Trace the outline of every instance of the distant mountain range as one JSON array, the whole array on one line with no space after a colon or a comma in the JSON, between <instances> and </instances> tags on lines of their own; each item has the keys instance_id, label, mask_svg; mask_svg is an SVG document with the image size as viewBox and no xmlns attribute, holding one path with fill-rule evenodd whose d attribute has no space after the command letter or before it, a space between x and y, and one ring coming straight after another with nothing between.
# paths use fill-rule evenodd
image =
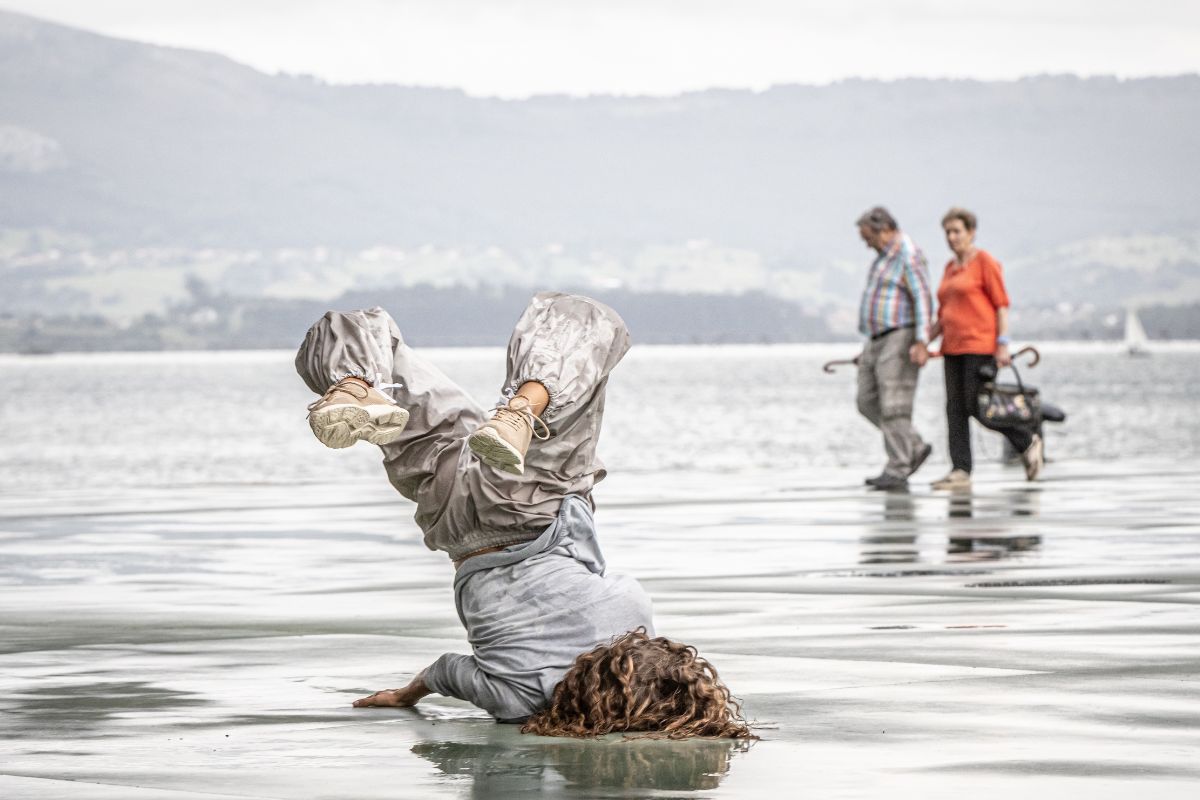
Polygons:
<instances>
[{"instance_id":1,"label":"distant mountain range","mask_svg":"<svg viewBox=\"0 0 1200 800\"><path fill-rule=\"evenodd\" d=\"M265 75L221 56L123 41L0 11L0 264L6 286L0 312L91 311L127 315L166 308L192 273L224 292L283 296L300 285L333 299L349 289L339 277L352 267L359 288L448 283L442 275L469 285L569 285L648 292L766 293L829 316L833 330L844 330L869 260L852 222L874 203L887 203L930 255L936 277L946 256L937 221L948 206L963 203L981 214L981 242L1006 264L1014 297L1028 306L1200 300L1200 136L1200 76L1131 80L1040 77L1011 82L927 80L847 81L828 86L779 86L763 92L713 90L666 98L544 96L522 101L471 98L457 91L382 85L331 86L307 77ZM403 254L399 261L373 262L362 255L383 248Z\"/></svg>"}]
</instances>

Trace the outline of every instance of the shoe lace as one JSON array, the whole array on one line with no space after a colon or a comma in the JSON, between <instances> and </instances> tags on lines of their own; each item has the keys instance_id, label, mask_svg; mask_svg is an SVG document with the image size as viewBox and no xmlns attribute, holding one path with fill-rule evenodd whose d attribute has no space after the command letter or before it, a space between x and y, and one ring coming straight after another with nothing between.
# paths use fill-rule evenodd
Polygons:
<instances>
[{"instance_id":1,"label":"shoe lace","mask_svg":"<svg viewBox=\"0 0 1200 800\"><path fill-rule=\"evenodd\" d=\"M307 406L307 410L311 413L330 399L333 394L339 392L349 394L360 401L365 400L369 395L369 389L356 381L342 379L331 386L323 396ZM382 381L382 373L376 373L373 387L382 394L382 390L404 387L402 383L390 383ZM387 399L396 402L393 398L383 395Z\"/></svg>"},{"instance_id":2,"label":"shoe lace","mask_svg":"<svg viewBox=\"0 0 1200 800\"><path fill-rule=\"evenodd\" d=\"M537 415L527 409L513 409L506 405L498 405L494 408L495 414L492 419L492 423L505 425L515 431L519 430L522 425L527 426L535 438L542 441L550 439L550 430L544 421ZM538 425L544 433L539 434Z\"/></svg>"},{"instance_id":3,"label":"shoe lace","mask_svg":"<svg viewBox=\"0 0 1200 800\"><path fill-rule=\"evenodd\" d=\"M368 392L367 388L355 382L344 380L336 383L329 388L323 396L307 406L307 410L311 413L323 404L327 402L335 393L342 393L349 394L359 400L364 400L368 397Z\"/></svg>"},{"instance_id":4,"label":"shoe lace","mask_svg":"<svg viewBox=\"0 0 1200 800\"><path fill-rule=\"evenodd\" d=\"M400 388L404 387L402 383L392 383L384 382L383 379L382 373L377 372L375 375L375 380L373 385L375 389L381 392L386 389Z\"/></svg>"}]
</instances>

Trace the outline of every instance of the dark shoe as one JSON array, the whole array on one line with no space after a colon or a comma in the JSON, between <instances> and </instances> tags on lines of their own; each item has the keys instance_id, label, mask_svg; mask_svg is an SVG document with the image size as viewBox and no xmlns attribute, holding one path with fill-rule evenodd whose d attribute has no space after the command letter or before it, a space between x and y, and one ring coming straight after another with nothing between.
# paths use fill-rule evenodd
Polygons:
<instances>
[{"instance_id":1,"label":"dark shoe","mask_svg":"<svg viewBox=\"0 0 1200 800\"><path fill-rule=\"evenodd\" d=\"M864 479L864 484L868 486L874 486L880 481L887 477L887 473L882 473L876 476Z\"/></svg>"},{"instance_id":2,"label":"dark shoe","mask_svg":"<svg viewBox=\"0 0 1200 800\"><path fill-rule=\"evenodd\" d=\"M907 488L908 484L907 479L903 477L888 474L884 474L879 477L873 485L876 490L886 491Z\"/></svg>"},{"instance_id":3,"label":"dark shoe","mask_svg":"<svg viewBox=\"0 0 1200 800\"><path fill-rule=\"evenodd\" d=\"M932 451L932 445L926 443L919 449L913 459L911 467L908 473L909 477L918 470L928 458Z\"/></svg>"}]
</instances>

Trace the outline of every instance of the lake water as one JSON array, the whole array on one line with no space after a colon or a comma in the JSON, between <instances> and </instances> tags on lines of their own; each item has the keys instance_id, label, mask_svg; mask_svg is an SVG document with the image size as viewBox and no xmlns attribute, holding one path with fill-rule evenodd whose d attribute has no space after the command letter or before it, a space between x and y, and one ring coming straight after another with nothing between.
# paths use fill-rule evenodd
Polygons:
<instances>
[{"instance_id":1,"label":"lake water","mask_svg":"<svg viewBox=\"0 0 1200 800\"><path fill-rule=\"evenodd\" d=\"M308 432L304 408L310 399L285 352L3 356L0 457L0 797L9 798L474 798L922 798L1193 798L1200 779L1200 496L1199 345L1163 346L1151 359L1128 359L1114 347L1052 344L1026 378L1069 415L1047 433L1050 462L1043 480L1029 485L1019 468L999 467L1000 437L978 431L976 481L970 494L933 493L925 482L946 470L939 365L923 373L916 422L938 449L910 493L870 493L861 484L883 461L878 436L854 411L854 371L820 372L825 360L854 354L850 345L635 348L613 375L601 452L612 474L598 489L598 528L611 569L635 575L653 599L657 631L694 645L717 665L762 739L748 749L725 742L576 741L525 736L452 698L429 697L416 710L351 709L354 697L403 682L442 653L470 651L454 609L450 563L423 547L408 504L386 485L373 447L328 451ZM503 351L496 349L430 351L429 356L483 402L494 396L503 376Z\"/></svg>"},{"instance_id":2,"label":"lake water","mask_svg":"<svg viewBox=\"0 0 1200 800\"><path fill-rule=\"evenodd\" d=\"M318 445L307 430L304 407L312 398L293 371L290 352L267 351L0 356L6 391L0 399L0 471L5 491L243 483L291 483L334 478L379 477L378 456L368 447L332 453ZM863 475L874 474L883 463L878 435L855 412L853 368L822 374L822 362L855 354L854 345L781 345L773 346L635 347L613 375L600 452L612 474L638 474L669 481L673 472L692 469L777 474L803 467L860 467ZM1114 346L1063 343L1044 346L1041 365L1024 371L1025 379L1069 414L1066 423L1049 428L1047 454L1057 460L1162 459L1194 462L1200 455L1200 344L1162 345L1153 358L1131 359ZM431 349L425 354L484 404L494 399L504 377L502 349ZM920 477L932 480L946 467L941 364L935 361L922 372L915 422L936 450ZM975 443L977 461L1001 456L1001 438L977 429Z\"/></svg>"}]
</instances>

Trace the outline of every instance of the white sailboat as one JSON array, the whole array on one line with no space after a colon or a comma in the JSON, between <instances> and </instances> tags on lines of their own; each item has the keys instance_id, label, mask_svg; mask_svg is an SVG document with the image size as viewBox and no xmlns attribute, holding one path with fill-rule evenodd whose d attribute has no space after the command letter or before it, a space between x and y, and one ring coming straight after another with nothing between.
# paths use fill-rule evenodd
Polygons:
<instances>
[{"instance_id":1,"label":"white sailboat","mask_svg":"<svg viewBox=\"0 0 1200 800\"><path fill-rule=\"evenodd\" d=\"M1133 357L1145 357L1151 355L1148 346L1148 338L1135 310L1131 308L1127 310L1123 343L1127 354Z\"/></svg>"}]
</instances>

